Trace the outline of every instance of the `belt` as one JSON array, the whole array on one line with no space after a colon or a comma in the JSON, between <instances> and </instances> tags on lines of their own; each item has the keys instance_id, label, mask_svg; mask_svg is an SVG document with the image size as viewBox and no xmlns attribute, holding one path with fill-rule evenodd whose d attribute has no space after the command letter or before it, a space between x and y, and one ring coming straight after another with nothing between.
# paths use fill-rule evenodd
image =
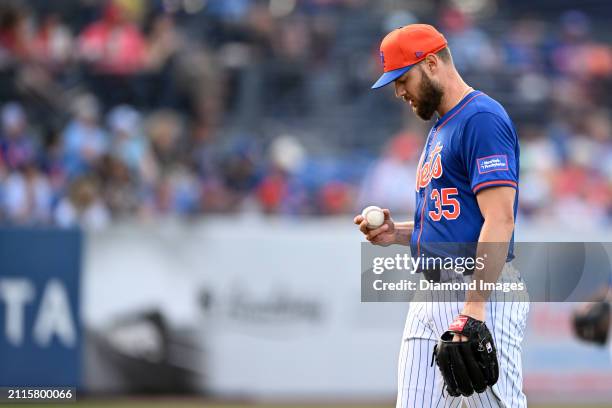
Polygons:
<instances>
[{"instance_id":1,"label":"belt","mask_svg":"<svg viewBox=\"0 0 612 408\"><path fill-rule=\"evenodd\" d=\"M420 269L416 272L418 273L422 273L426 280L430 281L439 282L440 282L441 273L441 269L437 268L432 268L434 269ZM474 267L470 269L466 269L461 275L466 276L473 275L474 271Z\"/></svg>"}]
</instances>

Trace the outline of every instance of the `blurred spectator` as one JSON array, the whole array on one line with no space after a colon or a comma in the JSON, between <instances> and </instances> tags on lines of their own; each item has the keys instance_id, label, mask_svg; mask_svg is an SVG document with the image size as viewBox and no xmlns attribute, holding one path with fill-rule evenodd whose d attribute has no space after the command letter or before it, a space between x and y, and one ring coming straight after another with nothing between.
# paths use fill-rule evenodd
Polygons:
<instances>
[{"instance_id":1,"label":"blurred spectator","mask_svg":"<svg viewBox=\"0 0 612 408\"><path fill-rule=\"evenodd\" d=\"M189 102L190 109L195 119L206 121L215 126L219 125L225 99L224 83L225 77L223 72L221 72L217 56L202 48L190 49L192 50L177 61L176 83L177 91L182 94Z\"/></svg>"},{"instance_id":2,"label":"blurred spectator","mask_svg":"<svg viewBox=\"0 0 612 408\"><path fill-rule=\"evenodd\" d=\"M176 166L170 171L163 175L156 188L155 195L154 210L156 214L163 215L187 215L195 213L200 202L200 192L197 181L194 176L181 166Z\"/></svg>"},{"instance_id":3,"label":"blurred spectator","mask_svg":"<svg viewBox=\"0 0 612 408\"><path fill-rule=\"evenodd\" d=\"M99 173L101 180L101 197L108 207L109 211L116 217L121 218L137 215L147 216L146 212L147 208L143 208L143 186L139 184L137 179L123 160L117 158L111 155L107 155L101 160Z\"/></svg>"},{"instance_id":4,"label":"blurred spectator","mask_svg":"<svg viewBox=\"0 0 612 408\"><path fill-rule=\"evenodd\" d=\"M279 169L273 169L259 185L257 193L260 204L263 212L267 214L279 212L283 203L287 196L288 184L287 178L283 171Z\"/></svg>"},{"instance_id":5,"label":"blurred spectator","mask_svg":"<svg viewBox=\"0 0 612 408\"><path fill-rule=\"evenodd\" d=\"M4 67L9 64L21 59L27 59L30 52L30 40L27 28L27 16L25 10L17 6L16 3L7 2L0 5L0 67Z\"/></svg>"},{"instance_id":6,"label":"blurred spectator","mask_svg":"<svg viewBox=\"0 0 612 408\"><path fill-rule=\"evenodd\" d=\"M180 138L182 137L183 127L180 116L176 112L169 110L159 110L151 114L147 120L146 131L152 147L152 152L157 171L163 175L168 173L180 160Z\"/></svg>"},{"instance_id":7,"label":"blurred spectator","mask_svg":"<svg viewBox=\"0 0 612 408\"><path fill-rule=\"evenodd\" d=\"M306 153L304 148L297 138L290 135L284 135L275 139L271 144L269 149L270 167L257 186L257 196L260 205L263 211L268 214L277 213L290 213L301 212L301 205L298 194L299 184L296 178L297 173L303 168L306 157Z\"/></svg>"},{"instance_id":8,"label":"blurred spectator","mask_svg":"<svg viewBox=\"0 0 612 408\"><path fill-rule=\"evenodd\" d=\"M322 186L319 195L319 204L321 214L330 215L344 214L348 213L353 206L354 200L352 186L346 183L338 181L331 181Z\"/></svg>"},{"instance_id":9,"label":"blurred spectator","mask_svg":"<svg viewBox=\"0 0 612 408\"><path fill-rule=\"evenodd\" d=\"M0 158L9 169L14 170L18 169L27 164L33 163L37 155L36 141L33 135L29 133L27 119L23 108L18 103L8 103L2 109L1 117L2 127L2 132L0 135Z\"/></svg>"},{"instance_id":10,"label":"blurred spectator","mask_svg":"<svg viewBox=\"0 0 612 408\"><path fill-rule=\"evenodd\" d=\"M59 14L50 14L45 16L38 31L35 36L32 43L32 54L35 59L47 67L51 72L58 73L65 67L72 57L73 37L69 29L62 22Z\"/></svg>"},{"instance_id":11,"label":"blurred spectator","mask_svg":"<svg viewBox=\"0 0 612 408\"><path fill-rule=\"evenodd\" d=\"M64 154L64 164L69 177L73 177L84 173L93 169L102 155L108 150L108 146L107 133L99 126L99 115L100 115L98 103L93 95L88 94L76 98L74 105L74 118L68 125L62 134Z\"/></svg>"},{"instance_id":12,"label":"blurred spectator","mask_svg":"<svg viewBox=\"0 0 612 408\"><path fill-rule=\"evenodd\" d=\"M110 214L105 204L101 199L96 181L90 178L84 177L75 180L72 184L69 189L68 195L60 201L55 211L54 218L57 225L67 228L79 226L90 229L100 229L107 225L110 220Z\"/></svg>"},{"instance_id":13,"label":"blurred spectator","mask_svg":"<svg viewBox=\"0 0 612 408\"><path fill-rule=\"evenodd\" d=\"M123 75L132 74L144 68L147 55L146 42L139 27L129 20L125 9L116 2L110 0L106 5L102 18L88 26L79 36L79 47L82 58L93 66L95 72L103 74Z\"/></svg>"},{"instance_id":14,"label":"blurred spectator","mask_svg":"<svg viewBox=\"0 0 612 408\"><path fill-rule=\"evenodd\" d=\"M4 182L3 195L4 201L2 206L9 222L17 224L48 224L51 220L51 215L52 193L50 186L46 178L33 164L27 164L21 172L14 172L9 175Z\"/></svg>"},{"instance_id":15,"label":"blurred spectator","mask_svg":"<svg viewBox=\"0 0 612 408\"><path fill-rule=\"evenodd\" d=\"M520 194L521 204L520 208L524 215L542 217L546 218L551 195L551 181L556 169L561 165L561 153L550 138L544 137L543 130L533 126L525 126L517 130L522 135L521 148L521 173L520 177L521 187Z\"/></svg>"},{"instance_id":16,"label":"blurred spectator","mask_svg":"<svg viewBox=\"0 0 612 408\"><path fill-rule=\"evenodd\" d=\"M133 76L142 72L146 67L148 57L147 42L140 27L129 18L135 13L129 8L130 2L114 0L106 2L101 19L90 24L79 36L78 42L79 56L86 63L87 73L93 92L102 100L105 105L125 103L133 103L139 99L139 95L143 93L141 80Z\"/></svg>"},{"instance_id":17,"label":"blurred spectator","mask_svg":"<svg viewBox=\"0 0 612 408\"><path fill-rule=\"evenodd\" d=\"M110 150L111 154L119 160L126 166L128 171L132 172L136 176L137 180L146 184L151 184L155 181L156 175L156 170L155 163L150 151L149 142L142 133L141 115L133 107L126 105L121 105L112 109L108 115L108 127L111 133L110 135L111 143Z\"/></svg>"},{"instance_id":18,"label":"blurred spectator","mask_svg":"<svg viewBox=\"0 0 612 408\"><path fill-rule=\"evenodd\" d=\"M230 191L234 194L237 199L243 198L250 193L254 191L260 180L261 176L261 165L263 161L260 157L258 146L254 143L245 139L238 139L231 148L229 152L225 153L225 156L221 164L221 173L225 184Z\"/></svg>"},{"instance_id":19,"label":"blurred spectator","mask_svg":"<svg viewBox=\"0 0 612 408\"><path fill-rule=\"evenodd\" d=\"M175 22L172 16L167 14L162 14L155 17L152 24L152 28L148 43L148 53L147 68L153 70L161 70L182 46L182 39L176 29Z\"/></svg>"}]
</instances>

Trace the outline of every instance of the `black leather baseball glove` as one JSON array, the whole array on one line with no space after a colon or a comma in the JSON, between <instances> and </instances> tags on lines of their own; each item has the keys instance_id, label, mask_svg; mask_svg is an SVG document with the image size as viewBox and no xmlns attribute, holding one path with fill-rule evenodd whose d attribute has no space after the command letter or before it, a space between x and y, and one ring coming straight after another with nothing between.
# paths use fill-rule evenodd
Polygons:
<instances>
[{"instance_id":1,"label":"black leather baseball glove","mask_svg":"<svg viewBox=\"0 0 612 408\"><path fill-rule=\"evenodd\" d=\"M610 325L610 303L606 301L601 301L589 305L587 309L576 311L573 317L573 325L576 336L584 341L591 342L601 345L606 344Z\"/></svg>"},{"instance_id":2,"label":"black leather baseball glove","mask_svg":"<svg viewBox=\"0 0 612 408\"><path fill-rule=\"evenodd\" d=\"M485 391L487 387L495 384L499 376L499 369L495 346L492 336L485 323L467 316L459 315L449 327L449 330L444 333L434 349L433 355L443 377L448 394L455 397L460 395L469 396L475 391L480 394ZM467 337L468 341L458 342L453 342L453 334L460 334Z\"/></svg>"}]
</instances>

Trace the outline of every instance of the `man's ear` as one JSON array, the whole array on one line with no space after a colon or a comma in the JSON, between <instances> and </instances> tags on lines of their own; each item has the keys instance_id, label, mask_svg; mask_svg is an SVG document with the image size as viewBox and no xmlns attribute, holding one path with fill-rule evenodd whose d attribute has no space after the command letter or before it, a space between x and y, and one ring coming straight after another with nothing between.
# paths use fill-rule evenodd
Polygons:
<instances>
[{"instance_id":1,"label":"man's ear","mask_svg":"<svg viewBox=\"0 0 612 408\"><path fill-rule=\"evenodd\" d=\"M428 72L431 74L431 73L435 73L439 67L440 60L436 54L431 53L426 56L424 63Z\"/></svg>"}]
</instances>

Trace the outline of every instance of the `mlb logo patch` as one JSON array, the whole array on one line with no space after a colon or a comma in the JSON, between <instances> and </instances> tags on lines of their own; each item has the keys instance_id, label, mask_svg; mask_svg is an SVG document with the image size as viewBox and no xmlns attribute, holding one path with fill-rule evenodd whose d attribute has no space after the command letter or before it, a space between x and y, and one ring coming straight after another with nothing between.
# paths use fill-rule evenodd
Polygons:
<instances>
[{"instance_id":1,"label":"mlb logo patch","mask_svg":"<svg viewBox=\"0 0 612 408\"><path fill-rule=\"evenodd\" d=\"M381 50L380 53L380 59L381 63L383 66L384 68L384 54Z\"/></svg>"},{"instance_id":2,"label":"mlb logo patch","mask_svg":"<svg viewBox=\"0 0 612 408\"><path fill-rule=\"evenodd\" d=\"M423 56L421 55L425 54L421 51L416 51L415 54L416 57L419 58Z\"/></svg>"},{"instance_id":3,"label":"mlb logo patch","mask_svg":"<svg viewBox=\"0 0 612 408\"><path fill-rule=\"evenodd\" d=\"M482 174L495 171L503 171L508 170L508 161L506 155L492 155L481 158L478 158L477 161L478 170L479 174Z\"/></svg>"}]
</instances>

